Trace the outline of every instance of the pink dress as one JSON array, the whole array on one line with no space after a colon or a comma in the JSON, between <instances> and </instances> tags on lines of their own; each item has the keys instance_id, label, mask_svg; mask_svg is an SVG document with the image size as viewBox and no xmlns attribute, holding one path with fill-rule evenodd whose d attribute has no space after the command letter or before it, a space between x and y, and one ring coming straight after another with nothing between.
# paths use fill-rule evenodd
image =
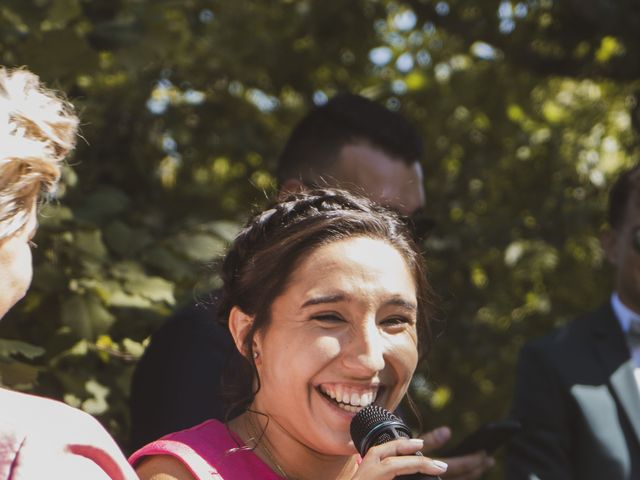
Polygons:
<instances>
[{"instance_id":1,"label":"pink dress","mask_svg":"<svg viewBox=\"0 0 640 480\"><path fill-rule=\"evenodd\" d=\"M167 435L141 448L128 459L134 467L143 457L157 455L169 455L181 461L194 477L200 480L283 480L280 476L276 475L265 463L250 450L241 448L245 446L240 439L229 431L224 424L216 420L209 420L189 429Z\"/></svg>"},{"instance_id":2,"label":"pink dress","mask_svg":"<svg viewBox=\"0 0 640 480\"><path fill-rule=\"evenodd\" d=\"M114 441L97 420L85 413L58 401L12 391L0 388L0 480L26 480L50 478L117 480L132 480L138 478L130 466Z\"/></svg>"}]
</instances>

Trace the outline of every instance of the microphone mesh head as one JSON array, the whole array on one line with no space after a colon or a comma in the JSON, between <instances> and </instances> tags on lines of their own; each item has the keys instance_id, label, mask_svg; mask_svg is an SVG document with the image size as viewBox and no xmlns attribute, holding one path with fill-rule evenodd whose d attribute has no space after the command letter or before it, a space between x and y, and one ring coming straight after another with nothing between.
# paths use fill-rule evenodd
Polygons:
<instances>
[{"instance_id":1,"label":"microphone mesh head","mask_svg":"<svg viewBox=\"0 0 640 480\"><path fill-rule=\"evenodd\" d=\"M385 409L377 405L372 404L361 410L352 420L350 426L350 433L356 447L361 454L367 453L361 451L363 441L371 431L383 424L393 423L402 425L404 423L397 416ZM393 432L387 431L381 431L379 435L372 444L379 445L395 439ZM403 436L409 439L409 435L405 432L396 432Z\"/></svg>"},{"instance_id":2,"label":"microphone mesh head","mask_svg":"<svg viewBox=\"0 0 640 480\"><path fill-rule=\"evenodd\" d=\"M352 420L350 426L350 431L353 442L360 455L365 456L369 448L378 445L400 438L411 438L410 431L403 421L395 415L382 407L375 405L369 405L360 411ZM441 480L436 476L432 476L415 473L417 474L403 475L395 477L398 480ZM414 455L422 455L419 451Z\"/></svg>"}]
</instances>

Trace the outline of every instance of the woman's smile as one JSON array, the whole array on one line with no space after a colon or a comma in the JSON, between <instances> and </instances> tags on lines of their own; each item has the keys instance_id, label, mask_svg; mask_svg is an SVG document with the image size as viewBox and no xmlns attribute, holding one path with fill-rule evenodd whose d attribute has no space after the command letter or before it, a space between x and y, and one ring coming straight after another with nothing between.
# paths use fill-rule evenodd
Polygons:
<instances>
[{"instance_id":1,"label":"woman's smile","mask_svg":"<svg viewBox=\"0 0 640 480\"><path fill-rule=\"evenodd\" d=\"M371 387L359 387L350 385L336 384L323 384L316 387L320 395L326 399L331 405L351 414L350 416L354 416L363 408L374 403L378 395L379 386Z\"/></svg>"},{"instance_id":2,"label":"woman's smile","mask_svg":"<svg viewBox=\"0 0 640 480\"><path fill-rule=\"evenodd\" d=\"M323 384L317 388L326 396L333 400L340 405L359 407L364 407L373 403L377 397L378 387L371 387L365 388L339 384Z\"/></svg>"}]
</instances>

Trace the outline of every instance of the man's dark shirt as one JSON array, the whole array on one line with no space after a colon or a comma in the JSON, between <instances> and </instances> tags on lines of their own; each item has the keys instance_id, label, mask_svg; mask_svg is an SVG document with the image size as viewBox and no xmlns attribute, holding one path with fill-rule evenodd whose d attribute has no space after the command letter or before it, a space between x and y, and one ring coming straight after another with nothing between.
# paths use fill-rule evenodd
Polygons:
<instances>
[{"instance_id":1,"label":"man's dark shirt","mask_svg":"<svg viewBox=\"0 0 640 480\"><path fill-rule=\"evenodd\" d=\"M224 420L226 412L220 385L222 373L235 346L228 330L216 321L216 304L196 304L183 309L174 314L153 334L150 344L138 364L132 380L130 407L132 419L131 447L136 449L166 434L188 428L211 418Z\"/></svg>"}]
</instances>

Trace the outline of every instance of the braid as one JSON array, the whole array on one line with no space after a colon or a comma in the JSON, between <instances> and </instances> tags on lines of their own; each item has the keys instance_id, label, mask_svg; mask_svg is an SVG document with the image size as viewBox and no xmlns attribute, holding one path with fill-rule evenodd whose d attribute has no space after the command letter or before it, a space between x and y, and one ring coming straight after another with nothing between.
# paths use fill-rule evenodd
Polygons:
<instances>
[{"instance_id":1,"label":"braid","mask_svg":"<svg viewBox=\"0 0 640 480\"><path fill-rule=\"evenodd\" d=\"M219 310L219 322L226 324L228 313L233 305L241 305L240 301L234 293L243 290L238 288L238 282L246 270L254 267L256 254L265 250L266 246L271 244L274 238L287 237L287 232L300 230L301 224L313 222L314 217L323 216L327 217L339 216L346 211L362 214L369 214L375 212L383 212L393 218L396 214L377 205L367 199L356 197L337 189L315 189L307 191L288 194L270 208L255 216L246 223L233 242L222 264L221 277L224 285Z\"/></svg>"}]
</instances>

